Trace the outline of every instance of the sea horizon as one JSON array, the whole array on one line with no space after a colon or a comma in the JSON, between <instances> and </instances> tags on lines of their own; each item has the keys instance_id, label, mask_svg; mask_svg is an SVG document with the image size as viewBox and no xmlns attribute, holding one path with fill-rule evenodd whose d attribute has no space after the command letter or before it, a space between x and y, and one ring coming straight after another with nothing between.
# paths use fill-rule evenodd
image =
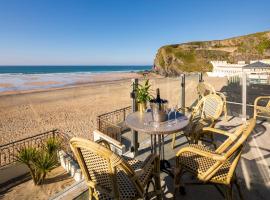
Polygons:
<instances>
[{"instance_id":1,"label":"sea horizon","mask_svg":"<svg viewBox=\"0 0 270 200\"><path fill-rule=\"evenodd\" d=\"M136 72L140 71L151 70L153 66L149 65L0 65L0 74L42 74L63 73L100 73L119 72Z\"/></svg>"},{"instance_id":2,"label":"sea horizon","mask_svg":"<svg viewBox=\"0 0 270 200\"><path fill-rule=\"evenodd\" d=\"M45 89L52 88L63 87L68 85L72 85L80 83L86 83L100 81L102 80L107 81L111 81L128 78L131 75L125 75L124 73L138 72L140 71L151 70L152 66L148 65L98 65L94 66L94 65L89 66L75 65L63 66L65 65L47 65L39 66L35 65L29 66L5 66L1 65L0 68L0 92L20 91L25 90Z\"/></svg>"}]
</instances>

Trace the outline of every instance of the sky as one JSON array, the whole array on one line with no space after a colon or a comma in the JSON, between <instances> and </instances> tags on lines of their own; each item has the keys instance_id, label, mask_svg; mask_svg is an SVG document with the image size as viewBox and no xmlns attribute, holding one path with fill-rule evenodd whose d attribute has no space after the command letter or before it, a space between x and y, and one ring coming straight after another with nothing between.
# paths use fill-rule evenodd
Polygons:
<instances>
[{"instance_id":1,"label":"sky","mask_svg":"<svg viewBox=\"0 0 270 200\"><path fill-rule=\"evenodd\" d=\"M270 0L264 0L138 0L0 0L0 65L128 65L151 65L159 47L169 44L173 44L191 41L221 39L262 31L270 30Z\"/></svg>"}]
</instances>

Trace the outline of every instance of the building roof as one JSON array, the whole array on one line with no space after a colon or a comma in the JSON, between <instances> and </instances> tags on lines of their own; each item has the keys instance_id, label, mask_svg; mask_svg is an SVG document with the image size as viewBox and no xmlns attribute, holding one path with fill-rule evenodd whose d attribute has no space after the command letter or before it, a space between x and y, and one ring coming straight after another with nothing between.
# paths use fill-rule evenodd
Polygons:
<instances>
[{"instance_id":1,"label":"building roof","mask_svg":"<svg viewBox=\"0 0 270 200\"><path fill-rule=\"evenodd\" d=\"M268 64L258 61L259 62L255 62L251 64L246 65L242 68L244 69L259 68L265 68L270 69L270 64Z\"/></svg>"}]
</instances>

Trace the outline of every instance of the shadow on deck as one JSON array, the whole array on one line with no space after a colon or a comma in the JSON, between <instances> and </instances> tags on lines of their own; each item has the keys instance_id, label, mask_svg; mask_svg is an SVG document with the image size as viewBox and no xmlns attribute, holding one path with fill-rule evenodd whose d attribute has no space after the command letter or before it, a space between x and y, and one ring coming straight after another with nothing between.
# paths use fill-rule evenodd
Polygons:
<instances>
[{"instance_id":1,"label":"shadow on deck","mask_svg":"<svg viewBox=\"0 0 270 200\"><path fill-rule=\"evenodd\" d=\"M257 124L252 134L249 138L246 145L240 161L238 165L236 173L238 177L244 199L251 200L257 199L260 200L269 199L270 191L270 123L263 121L257 121ZM224 199L214 186L210 185L186 185L186 195L180 195L178 192L176 199L195 199L216 199L214 200ZM165 159L169 160L169 161L173 167L175 164L175 155L179 149L187 145L186 138L178 134L176 141L175 149L172 149L171 144L171 135L165 136ZM139 133L139 141L140 145L139 150L139 155L135 158L143 160L150 152L150 136L144 133ZM173 178L164 173L161 173L162 186L164 199L173 199ZM216 127L226 130L232 131L242 123L242 119L237 117L229 117L229 122L219 122ZM76 199L88 199L88 189L85 184L80 183L81 185L78 189L80 192L74 195L75 190L72 195ZM132 137L131 132L127 132L123 135L126 146L130 147L130 142ZM188 174L183 177L184 182L192 179L192 177ZM236 188L234 188L234 199L240 199ZM132 156L132 152L127 152L128 156ZM215 138L217 139L222 140L222 138ZM73 197L68 199L74 199Z\"/></svg>"}]
</instances>

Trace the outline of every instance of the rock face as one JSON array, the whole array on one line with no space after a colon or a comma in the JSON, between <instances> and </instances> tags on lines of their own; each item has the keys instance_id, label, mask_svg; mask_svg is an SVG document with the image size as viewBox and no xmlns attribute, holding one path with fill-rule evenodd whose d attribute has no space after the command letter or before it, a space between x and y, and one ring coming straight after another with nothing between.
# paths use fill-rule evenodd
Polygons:
<instances>
[{"instance_id":1,"label":"rock face","mask_svg":"<svg viewBox=\"0 0 270 200\"><path fill-rule=\"evenodd\" d=\"M260 59L270 58L270 31L266 31L248 35L231 38L223 40L204 41L192 42L185 43L172 45L167 45L160 48L157 53L154 62L154 69L160 74L167 76L172 76L177 75L184 72L194 72L198 71L202 72L211 71L213 66L210 63L211 60L222 60L230 62L245 61Z\"/></svg>"}]
</instances>

